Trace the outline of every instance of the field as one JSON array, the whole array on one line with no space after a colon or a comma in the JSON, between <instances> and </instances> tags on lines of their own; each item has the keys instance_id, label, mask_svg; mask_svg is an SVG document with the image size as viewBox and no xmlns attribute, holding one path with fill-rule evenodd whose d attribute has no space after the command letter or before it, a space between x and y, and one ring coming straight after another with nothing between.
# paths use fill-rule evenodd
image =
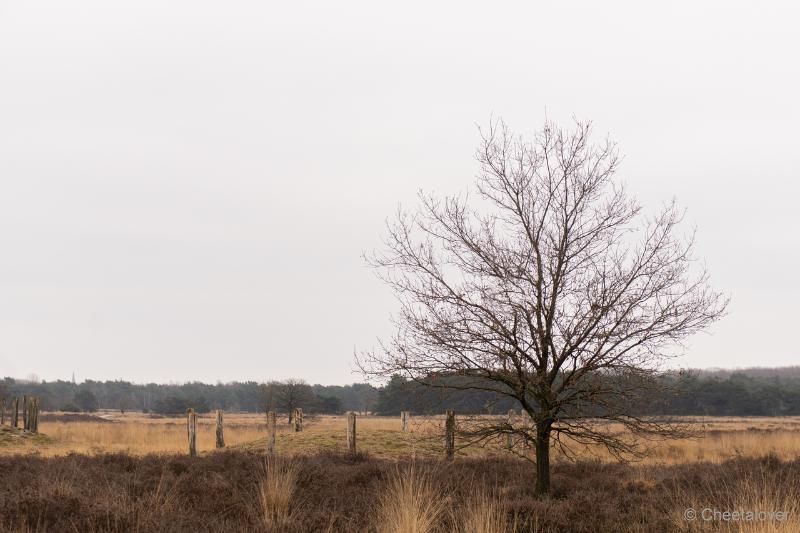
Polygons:
<instances>
[{"instance_id":1,"label":"field","mask_svg":"<svg viewBox=\"0 0 800 533\"><path fill-rule=\"evenodd\" d=\"M14 445L0 439L0 455L15 454L32 454L51 456L75 453L91 454L117 452L138 455L156 453L185 453L187 449L185 418L106 411L91 415L43 414L40 423L41 438L22 440ZM647 464L671 464L691 462L707 462L718 463L736 457L756 458L770 456L785 460L800 458L800 417L767 418L725 417L681 418L700 432L700 438L655 442L648 456L636 462ZM391 458L402 456L435 458L441 456L443 447L441 436L442 419L436 417L412 418L408 432L401 433L399 417L362 416L358 418L358 449L374 457ZM346 444L345 421L341 416L305 416L303 432L295 432L284 417L278 420L277 451L282 454L305 454L319 451L344 452ZM266 423L264 415L230 413L225 415L225 440L228 447L259 451L265 447ZM198 449L201 453L215 451L215 419L213 413L198 416ZM460 456L508 456L501 445L489 445L484 447L468 447L457 451ZM585 450L582 459L610 461L616 460L599 450ZM558 450L554 448L554 459L559 460Z\"/></svg>"},{"instance_id":2,"label":"field","mask_svg":"<svg viewBox=\"0 0 800 533\"><path fill-rule=\"evenodd\" d=\"M214 450L214 418L208 414L198 420L198 458L188 458L185 419L154 417L137 413L100 412L93 416L42 414L38 436L22 436L5 426L0 434L0 527L10 531L471 531L800 531L800 418L722 418L684 419L701 432L700 438L659 443L638 463L622 463L598 450L583 449L577 462L565 460L554 448L553 493L545 500L533 497L533 466L507 452L501 443L459 449L455 462L442 461L441 418L414 418L407 433L401 432L399 418L358 417L358 455L345 454L345 422L343 417L306 417L303 432L294 432L284 419L278 421L277 458L267 462L264 452L266 427L263 415L225 414L225 451ZM788 513L755 520L685 519L686 509Z\"/></svg>"}]
</instances>

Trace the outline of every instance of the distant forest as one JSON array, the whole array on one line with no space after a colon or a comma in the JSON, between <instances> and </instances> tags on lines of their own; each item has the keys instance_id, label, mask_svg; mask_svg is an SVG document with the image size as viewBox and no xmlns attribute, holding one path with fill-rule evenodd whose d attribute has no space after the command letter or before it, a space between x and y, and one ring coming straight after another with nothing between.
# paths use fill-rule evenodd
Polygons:
<instances>
[{"instance_id":1,"label":"distant forest","mask_svg":"<svg viewBox=\"0 0 800 533\"><path fill-rule=\"evenodd\" d=\"M307 413L337 414L346 411L368 412L376 403L379 390L370 385L356 384L341 386L310 385L300 380L262 383L252 382L238 382L211 384L196 382L177 384L137 384L125 381L97 381L87 380L79 384L62 380L46 382L4 378L0 383L0 397L10 397L26 395L38 395L43 410L76 412L80 411L89 412L99 409L129 410L167 414L185 413L186 408L191 407L201 413L216 409L245 412L264 412L271 410L287 412L299 406Z\"/></svg>"},{"instance_id":2,"label":"distant forest","mask_svg":"<svg viewBox=\"0 0 800 533\"><path fill-rule=\"evenodd\" d=\"M402 410L408 410L415 414L438 414L449 408L465 414L502 413L519 406L492 392L432 389L397 376L380 388L365 383L340 386L310 385L300 380L275 381L266 383L242 382L207 384L196 382L180 384L136 384L124 381L85 381L80 384L62 380L49 382L4 378L0 383L0 397L39 395L43 410L92 411L99 409L132 410L165 414L179 414L191 407L201 412L217 409L248 412L264 412L270 410L288 412L297 406L310 414L337 414L346 411L369 412L381 415L397 415ZM663 379L671 381L675 392L667 396L654 398L646 405L638 406L641 414L727 416L773 416L800 415L800 367L758 368L739 370L697 370L682 374L666 374Z\"/></svg>"}]
</instances>

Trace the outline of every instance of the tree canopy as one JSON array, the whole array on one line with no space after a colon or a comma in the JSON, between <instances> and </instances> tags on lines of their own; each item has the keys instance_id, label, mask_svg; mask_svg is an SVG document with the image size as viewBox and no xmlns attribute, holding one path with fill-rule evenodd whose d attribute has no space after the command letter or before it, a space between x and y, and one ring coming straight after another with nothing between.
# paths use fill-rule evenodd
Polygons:
<instances>
[{"instance_id":1,"label":"tree canopy","mask_svg":"<svg viewBox=\"0 0 800 533\"><path fill-rule=\"evenodd\" d=\"M577 122L571 131L548 122L530 141L515 135L501 122L493 122L483 134L477 157L480 167L473 198L468 194L441 197L420 193L418 208L400 212L387 226L384 248L367 259L401 302L394 336L376 350L363 353L359 361L365 374L385 378L398 373L430 387L484 391L510 398L528 415L521 424L487 422L474 425L472 437L485 440L513 432L536 444L537 494L549 491L549 450L552 438L564 450L572 444L598 443L617 456L637 452L636 441L601 429L591 421L599 417L624 425L629 435L678 436L677 428L633 415L631 406L650 397L665 382L655 379L663 363L687 337L710 326L725 313L726 299L711 287L708 274L693 256L694 236L681 234L682 212L671 202L651 216L644 216L638 202L614 178L619 162L616 145L608 140L593 144L589 122ZM459 379L436 380L438 375Z\"/></svg>"}]
</instances>

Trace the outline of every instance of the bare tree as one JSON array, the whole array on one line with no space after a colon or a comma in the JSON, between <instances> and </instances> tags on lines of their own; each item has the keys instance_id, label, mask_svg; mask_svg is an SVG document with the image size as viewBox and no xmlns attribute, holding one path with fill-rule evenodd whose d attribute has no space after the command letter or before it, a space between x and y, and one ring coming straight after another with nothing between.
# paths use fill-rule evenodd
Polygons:
<instances>
[{"instance_id":1,"label":"bare tree","mask_svg":"<svg viewBox=\"0 0 800 533\"><path fill-rule=\"evenodd\" d=\"M289 379L279 384L277 397L278 405L286 410L289 417L288 422L290 425L293 421L294 408L300 408L312 398L312 394L311 387L303 380Z\"/></svg>"},{"instance_id":2,"label":"bare tree","mask_svg":"<svg viewBox=\"0 0 800 533\"><path fill-rule=\"evenodd\" d=\"M643 217L638 203L613 178L620 159L614 142L590 143L591 123L577 121L574 130L563 130L548 122L531 142L513 135L502 122L493 122L481 135L476 203L467 195L439 198L420 193L421 206L413 212L400 211L387 226L386 250L366 259L395 291L401 303L394 336L357 359L366 374L385 378L397 373L433 387L487 390L516 400L529 420L513 424L505 417L471 426L470 435L479 440L519 434L517 441L534 443L537 495L549 492L551 440L569 454L572 445L600 445L619 456L640 451L643 438L677 436L679 428L667 422L637 415L636 402L650 397L663 383L658 376L665 360L678 353L684 339L722 317L728 301L710 287L708 273L692 256L694 234L679 235L682 214L672 202L651 218Z\"/></svg>"}]
</instances>

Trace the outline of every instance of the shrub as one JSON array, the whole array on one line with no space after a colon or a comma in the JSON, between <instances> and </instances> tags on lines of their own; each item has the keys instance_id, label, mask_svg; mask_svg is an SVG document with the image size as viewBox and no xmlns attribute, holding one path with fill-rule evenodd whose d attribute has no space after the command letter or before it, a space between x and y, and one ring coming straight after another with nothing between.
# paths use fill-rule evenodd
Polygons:
<instances>
[{"instance_id":1,"label":"shrub","mask_svg":"<svg viewBox=\"0 0 800 533\"><path fill-rule=\"evenodd\" d=\"M98 402L94 394L88 390L79 390L74 397L74 403L79 406L81 411L86 412L95 412L98 408Z\"/></svg>"},{"instance_id":2,"label":"shrub","mask_svg":"<svg viewBox=\"0 0 800 533\"><path fill-rule=\"evenodd\" d=\"M159 414L168 415L184 414L188 408L192 408L198 413L208 413L210 409L209 405L204 397L199 397L191 400L181 397L173 396L169 396L158 400L154 403L152 411Z\"/></svg>"}]
</instances>

